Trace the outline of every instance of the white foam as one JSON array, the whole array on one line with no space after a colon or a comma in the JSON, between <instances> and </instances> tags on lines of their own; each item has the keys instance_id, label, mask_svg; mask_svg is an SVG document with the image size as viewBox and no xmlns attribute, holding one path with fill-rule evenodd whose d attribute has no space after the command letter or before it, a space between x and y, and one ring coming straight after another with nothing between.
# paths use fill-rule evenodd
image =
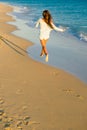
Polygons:
<instances>
[{"instance_id":1,"label":"white foam","mask_svg":"<svg viewBox=\"0 0 87 130\"><path fill-rule=\"evenodd\" d=\"M14 21L10 22L7 23L14 25L19 29L13 32L11 32L17 36L21 37L30 41L35 42L39 40L37 40L38 38L38 33L39 33L37 29L30 27L25 23L28 23L28 21L19 19L17 18L15 22ZM32 39L33 39L33 40L32 41Z\"/></svg>"},{"instance_id":2,"label":"white foam","mask_svg":"<svg viewBox=\"0 0 87 130\"><path fill-rule=\"evenodd\" d=\"M82 40L87 41L87 34L81 33L80 34L80 40Z\"/></svg>"},{"instance_id":3,"label":"white foam","mask_svg":"<svg viewBox=\"0 0 87 130\"><path fill-rule=\"evenodd\" d=\"M13 6L14 10L14 12L21 13L27 12L28 10L28 8L26 6L24 7Z\"/></svg>"}]
</instances>

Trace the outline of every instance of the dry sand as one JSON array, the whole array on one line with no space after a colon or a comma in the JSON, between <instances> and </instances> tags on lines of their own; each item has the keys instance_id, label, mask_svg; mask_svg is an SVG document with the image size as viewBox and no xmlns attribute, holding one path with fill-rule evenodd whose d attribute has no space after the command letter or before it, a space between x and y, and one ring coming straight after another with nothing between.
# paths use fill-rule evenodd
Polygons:
<instances>
[{"instance_id":1,"label":"dry sand","mask_svg":"<svg viewBox=\"0 0 87 130\"><path fill-rule=\"evenodd\" d=\"M5 23L8 21L10 21L14 20L11 16L7 16L6 13L12 11L12 9L9 5L0 4L0 37L0 51L0 130L87 130L87 84L85 84L81 81L75 77L59 69L56 69L47 65L37 62L33 60L27 55L26 48L33 44L28 41L18 37L11 34L11 32L17 29L16 27Z\"/></svg>"}]
</instances>

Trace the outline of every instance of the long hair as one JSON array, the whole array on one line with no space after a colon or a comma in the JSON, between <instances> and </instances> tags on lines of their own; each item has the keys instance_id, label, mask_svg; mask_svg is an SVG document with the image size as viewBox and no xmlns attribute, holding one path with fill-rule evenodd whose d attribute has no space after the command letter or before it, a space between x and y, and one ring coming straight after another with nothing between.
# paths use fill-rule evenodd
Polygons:
<instances>
[{"instance_id":1,"label":"long hair","mask_svg":"<svg viewBox=\"0 0 87 130\"><path fill-rule=\"evenodd\" d=\"M53 30L53 27L51 23L52 21L52 17L49 11L48 10L44 10L42 14L45 21Z\"/></svg>"}]
</instances>

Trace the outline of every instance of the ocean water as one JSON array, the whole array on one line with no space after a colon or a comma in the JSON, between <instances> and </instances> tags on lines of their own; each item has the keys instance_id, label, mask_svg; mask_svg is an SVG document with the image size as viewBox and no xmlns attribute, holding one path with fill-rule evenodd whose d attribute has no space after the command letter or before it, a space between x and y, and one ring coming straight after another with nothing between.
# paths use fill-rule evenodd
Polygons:
<instances>
[{"instance_id":1,"label":"ocean water","mask_svg":"<svg viewBox=\"0 0 87 130\"><path fill-rule=\"evenodd\" d=\"M24 38L34 43L34 46L27 48L27 51L30 57L40 62L51 65L64 70L74 75L80 79L87 83L87 1L85 0L49 0L51 1L45 0L36 0L38 1L32 0L14 0L12 3L12 0L0 0L0 2L4 2L7 4L9 4L14 7L14 11L11 13L9 14L12 15L16 20L16 22L9 22L9 24L12 24L17 26L18 28L18 30L13 32L13 34ZM39 29L36 29L35 26L36 21L41 17L42 17L42 12L44 9L48 9L51 13L52 14L53 20L56 26L61 26L67 29L66 32L62 33L53 31L51 34L51 36L47 44L47 46L49 53L49 62L47 63L45 63L44 59L45 57L42 58L42 60L39 56L41 48L39 40Z\"/></svg>"},{"instance_id":2,"label":"ocean water","mask_svg":"<svg viewBox=\"0 0 87 130\"><path fill-rule=\"evenodd\" d=\"M45 9L51 10L50 11L52 15L56 25L61 25L67 27L69 27L69 32L73 35L77 37L81 40L83 40L87 42L87 1L85 0L49 0L51 1L47 0L13 0L15 1L9 0L0 0L0 1L5 2L9 4L11 4L15 6L15 12L13 14L17 16L17 17L21 19L29 21L26 23L30 26L34 26L34 22L40 17L41 17L41 12Z\"/></svg>"}]
</instances>

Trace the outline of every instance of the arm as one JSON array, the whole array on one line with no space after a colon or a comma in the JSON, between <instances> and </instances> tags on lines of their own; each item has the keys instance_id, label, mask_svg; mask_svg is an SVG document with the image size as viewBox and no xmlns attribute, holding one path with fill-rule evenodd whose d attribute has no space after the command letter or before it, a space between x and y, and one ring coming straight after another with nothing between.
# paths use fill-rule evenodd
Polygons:
<instances>
[{"instance_id":1,"label":"arm","mask_svg":"<svg viewBox=\"0 0 87 130\"><path fill-rule=\"evenodd\" d=\"M58 31L63 32L66 30L58 27L56 27L52 22L52 25L54 29L54 30Z\"/></svg>"},{"instance_id":2,"label":"arm","mask_svg":"<svg viewBox=\"0 0 87 130\"><path fill-rule=\"evenodd\" d=\"M36 23L35 27L37 28L38 27L40 23L40 18Z\"/></svg>"}]
</instances>

